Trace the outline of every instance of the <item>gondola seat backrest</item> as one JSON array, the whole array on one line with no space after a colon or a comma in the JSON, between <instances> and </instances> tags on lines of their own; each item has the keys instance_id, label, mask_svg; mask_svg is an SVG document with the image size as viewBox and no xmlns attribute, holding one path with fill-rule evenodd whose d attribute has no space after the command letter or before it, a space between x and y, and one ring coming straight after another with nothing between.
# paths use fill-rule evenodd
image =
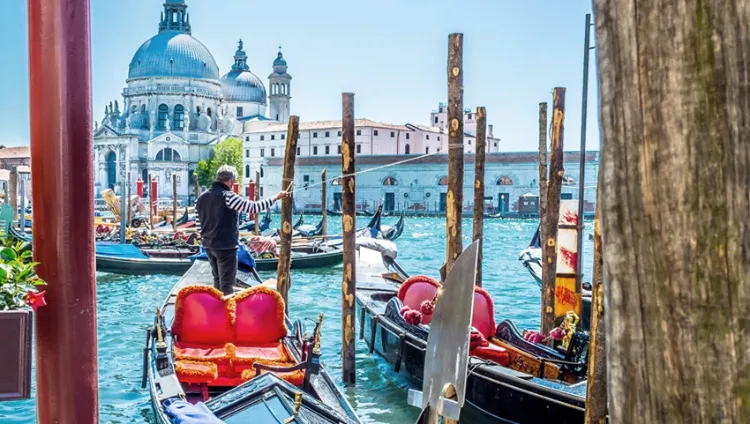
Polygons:
<instances>
[{"instance_id":1,"label":"gondola seat backrest","mask_svg":"<svg viewBox=\"0 0 750 424\"><path fill-rule=\"evenodd\" d=\"M233 336L232 321L227 311L227 305L220 291L210 286L196 285L183 288L178 292L175 302L175 316L171 331L177 338L178 342L185 344L208 345L223 346L226 342L231 341Z\"/></svg>"},{"instance_id":2,"label":"gondola seat backrest","mask_svg":"<svg viewBox=\"0 0 750 424\"><path fill-rule=\"evenodd\" d=\"M495 321L493 300L487 291L480 287L475 287L474 298L474 304L472 318L472 326L478 330L488 340L495 335L496 328Z\"/></svg>"},{"instance_id":3,"label":"gondola seat backrest","mask_svg":"<svg viewBox=\"0 0 750 424\"><path fill-rule=\"evenodd\" d=\"M421 306L424 301L432 301L441 286L437 281L429 277L420 275L410 277L402 283L397 294L398 298L405 307L419 311L421 310ZM431 322L432 315L428 315L422 314L421 323L426 325Z\"/></svg>"},{"instance_id":4,"label":"gondola seat backrest","mask_svg":"<svg viewBox=\"0 0 750 424\"><path fill-rule=\"evenodd\" d=\"M265 286L256 286L238 294L231 300L234 305L235 321L234 327L235 333L233 340L237 346L256 346L277 343L289 333L285 323L285 304L283 299L277 291Z\"/></svg>"}]
</instances>

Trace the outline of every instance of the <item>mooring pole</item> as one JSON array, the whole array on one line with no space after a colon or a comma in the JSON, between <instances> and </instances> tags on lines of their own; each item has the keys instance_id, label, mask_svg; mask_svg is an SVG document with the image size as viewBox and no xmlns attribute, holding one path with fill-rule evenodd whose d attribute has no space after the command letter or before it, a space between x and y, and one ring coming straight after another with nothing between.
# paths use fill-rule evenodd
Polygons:
<instances>
[{"instance_id":1,"label":"mooring pole","mask_svg":"<svg viewBox=\"0 0 750 424\"><path fill-rule=\"evenodd\" d=\"M590 324L590 342L586 401L585 424L605 424L607 420L607 394L606 327L604 301L602 244L599 214L599 199L597 198L594 223L594 254L592 292L592 300Z\"/></svg>"},{"instance_id":2,"label":"mooring pole","mask_svg":"<svg viewBox=\"0 0 750 424\"><path fill-rule=\"evenodd\" d=\"M454 33L449 35L448 67L448 128L449 134L448 151L448 186L446 206L446 255L445 276L450 271L456 258L462 253L462 226L463 200L464 167L463 118L463 72L462 65L463 33Z\"/></svg>"},{"instance_id":3,"label":"mooring pole","mask_svg":"<svg viewBox=\"0 0 750 424\"><path fill-rule=\"evenodd\" d=\"M193 182L194 198L195 196L194 201L195 203L200 195L200 191L197 172L196 174L195 172L193 175Z\"/></svg>"},{"instance_id":4,"label":"mooring pole","mask_svg":"<svg viewBox=\"0 0 750 424\"><path fill-rule=\"evenodd\" d=\"M127 173L126 202L127 201L126 205L127 215L127 225L131 225L132 221L132 215L131 200L132 194L131 177L131 173L129 170Z\"/></svg>"},{"instance_id":5,"label":"mooring pole","mask_svg":"<svg viewBox=\"0 0 750 424\"><path fill-rule=\"evenodd\" d=\"M583 70L582 104L581 121L580 150L578 189L578 208L579 218L578 223L577 254L577 266L576 291L580 294L583 275L583 246L584 224L584 203L586 147L587 107L589 67L590 40L591 14L586 14L585 19L585 38L584 47Z\"/></svg>"},{"instance_id":6,"label":"mooring pole","mask_svg":"<svg viewBox=\"0 0 750 424\"><path fill-rule=\"evenodd\" d=\"M33 243L34 261L39 262L38 275L49 283L44 288L47 305L39 309L35 316L37 422L41 424L62 423L99 423L98 398L95 256L94 239L94 185L91 89L90 22L90 0L28 0L28 16L30 91L31 167L34 180L33 201ZM60 255L60 248L66 249L64 257Z\"/></svg>"},{"instance_id":7,"label":"mooring pole","mask_svg":"<svg viewBox=\"0 0 750 424\"><path fill-rule=\"evenodd\" d=\"M173 202L172 209L173 214L172 217L172 225L173 231L176 231L176 226L177 204L177 177L174 173L172 176L172 198Z\"/></svg>"},{"instance_id":8,"label":"mooring pole","mask_svg":"<svg viewBox=\"0 0 750 424\"><path fill-rule=\"evenodd\" d=\"M283 169L282 190L289 191L291 195L283 199L281 203L281 218L279 254L277 273L277 290L281 295L285 302L286 307L288 312L288 295L291 285L290 271L291 261L292 226L293 198L294 171L296 156L296 151L299 129L299 117L292 115L289 120L287 132L287 139Z\"/></svg>"},{"instance_id":9,"label":"mooring pole","mask_svg":"<svg viewBox=\"0 0 750 424\"><path fill-rule=\"evenodd\" d=\"M321 173L321 184L322 182L321 191L321 203L322 225L322 231L321 235L326 237L327 233L327 192L326 169L323 169Z\"/></svg>"},{"instance_id":10,"label":"mooring pole","mask_svg":"<svg viewBox=\"0 0 750 424\"><path fill-rule=\"evenodd\" d=\"M563 170L563 145L565 97L565 88L555 87L553 94L553 100L552 137L550 149L551 153L547 200L547 209L544 223L546 239L541 240L543 252L542 281L542 317L541 324L542 333L546 335L554 328L555 310L554 312L557 251L557 240Z\"/></svg>"},{"instance_id":11,"label":"mooring pole","mask_svg":"<svg viewBox=\"0 0 750 424\"><path fill-rule=\"evenodd\" d=\"M9 180L9 184L8 203L13 210L13 221L15 221L18 213L18 187L19 173L17 167L13 167L10 173ZM10 224L13 225L13 222Z\"/></svg>"},{"instance_id":12,"label":"mooring pole","mask_svg":"<svg viewBox=\"0 0 750 424\"><path fill-rule=\"evenodd\" d=\"M19 187L20 195L20 211L19 218L20 228L22 232L25 231L25 224L26 220L25 215L25 182L23 178L18 178Z\"/></svg>"},{"instance_id":13,"label":"mooring pole","mask_svg":"<svg viewBox=\"0 0 750 424\"><path fill-rule=\"evenodd\" d=\"M156 198L157 192L156 194L157 182L154 176L150 176L149 180L150 182L150 187L149 191L150 199L149 211L150 217L151 229L154 229L154 224L156 216L158 211L157 208Z\"/></svg>"},{"instance_id":14,"label":"mooring pole","mask_svg":"<svg viewBox=\"0 0 750 424\"><path fill-rule=\"evenodd\" d=\"M342 378L345 385L356 385L355 338L355 333L356 260L356 237L355 233L356 219L356 199L355 158L354 113L354 93L342 93L342 176L341 180L342 192L342 216L343 250L342 310L342 363L343 369Z\"/></svg>"},{"instance_id":15,"label":"mooring pole","mask_svg":"<svg viewBox=\"0 0 750 424\"><path fill-rule=\"evenodd\" d=\"M547 112L547 103L543 102L539 104L539 205L540 227L540 240L546 240L546 234L543 232L546 230L545 223L547 208L547 182L548 178L547 157L547 129L548 125ZM542 249L542 256L544 253L544 249Z\"/></svg>"},{"instance_id":16,"label":"mooring pole","mask_svg":"<svg viewBox=\"0 0 750 424\"><path fill-rule=\"evenodd\" d=\"M260 172L256 171L255 185L254 200L257 201L260 199ZM259 236L260 232L260 214L257 212L254 216L254 234Z\"/></svg>"},{"instance_id":17,"label":"mooring pole","mask_svg":"<svg viewBox=\"0 0 750 424\"><path fill-rule=\"evenodd\" d=\"M486 133L486 111L485 107L478 107L477 110L475 166L474 191L473 241L479 240L476 282L478 286L482 287L482 265L483 233L484 203L485 189L484 181L485 169Z\"/></svg>"},{"instance_id":18,"label":"mooring pole","mask_svg":"<svg viewBox=\"0 0 750 424\"><path fill-rule=\"evenodd\" d=\"M126 192L126 181L123 179L121 179L120 184L120 240L121 244L126 244L127 224L127 215Z\"/></svg>"}]
</instances>

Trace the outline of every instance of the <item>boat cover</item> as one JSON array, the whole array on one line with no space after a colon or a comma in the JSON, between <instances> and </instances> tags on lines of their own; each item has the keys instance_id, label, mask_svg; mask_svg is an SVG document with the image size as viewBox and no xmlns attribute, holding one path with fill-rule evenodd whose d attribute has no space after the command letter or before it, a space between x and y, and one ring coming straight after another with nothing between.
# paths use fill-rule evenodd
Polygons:
<instances>
[{"instance_id":1,"label":"boat cover","mask_svg":"<svg viewBox=\"0 0 750 424\"><path fill-rule=\"evenodd\" d=\"M393 259L396 259L398 251L396 244L388 240L380 239L358 237L356 240L356 245L365 247L379 252Z\"/></svg>"},{"instance_id":2,"label":"boat cover","mask_svg":"<svg viewBox=\"0 0 750 424\"><path fill-rule=\"evenodd\" d=\"M238 247L238 266L242 268L255 268L256 266L255 260L252 256L248 248L244 245L240 244ZM190 261L199 260L203 260L207 261L208 257L205 249L201 245L199 252L194 255L189 257Z\"/></svg>"},{"instance_id":3,"label":"boat cover","mask_svg":"<svg viewBox=\"0 0 750 424\"><path fill-rule=\"evenodd\" d=\"M105 243L97 242L95 248L97 255L101 255L133 259L143 259L148 258L139 248L131 244Z\"/></svg>"},{"instance_id":4,"label":"boat cover","mask_svg":"<svg viewBox=\"0 0 750 424\"><path fill-rule=\"evenodd\" d=\"M175 424L226 424L213 414L204 403L200 402L192 404L185 400L177 398L165 400L164 404L166 412Z\"/></svg>"}]
</instances>

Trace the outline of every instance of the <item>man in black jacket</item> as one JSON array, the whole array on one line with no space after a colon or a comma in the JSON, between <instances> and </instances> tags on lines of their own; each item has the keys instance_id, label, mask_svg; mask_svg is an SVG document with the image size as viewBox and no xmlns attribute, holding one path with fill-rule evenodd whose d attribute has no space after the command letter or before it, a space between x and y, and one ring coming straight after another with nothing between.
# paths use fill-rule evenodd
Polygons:
<instances>
[{"instance_id":1,"label":"man in black jacket","mask_svg":"<svg viewBox=\"0 0 750 424\"><path fill-rule=\"evenodd\" d=\"M196 201L202 243L211 265L214 282L214 286L226 295L232 294L237 272L237 251L239 240L239 213L253 214L262 212L269 208L279 199L287 197L288 193L283 191L278 193L273 197L254 202L245 199L235 193L231 189L237 177L237 171L233 166L224 165L218 169L215 180L210 189L202 193Z\"/></svg>"}]
</instances>

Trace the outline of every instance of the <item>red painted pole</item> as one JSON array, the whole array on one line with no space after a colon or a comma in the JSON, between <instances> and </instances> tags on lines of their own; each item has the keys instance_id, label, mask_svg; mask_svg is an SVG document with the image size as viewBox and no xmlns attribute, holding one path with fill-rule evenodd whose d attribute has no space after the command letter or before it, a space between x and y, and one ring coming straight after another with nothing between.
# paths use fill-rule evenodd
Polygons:
<instances>
[{"instance_id":1,"label":"red painted pole","mask_svg":"<svg viewBox=\"0 0 750 424\"><path fill-rule=\"evenodd\" d=\"M140 177L137 178L136 182L137 194L139 198L143 198L143 194L144 182L142 178Z\"/></svg>"},{"instance_id":2,"label":"red painted pole","mask_svg":"<svg viewBox=\"0 0 750 424\"><path fill-rule=\"evenodd\" d=\"M254 200L255 198L255 184L253 180L250 180L248 184L247 196L249 200ZM252 215L249 215L249 220L253 220L254 218L254 214L250 214Z\"/></svg>"},{"instance_id":3,"label":"red painted pole","mask_svg":"<svg viewBox=\"0 0 750 424\"><path fill-rule=\"evenodd\" d=\"M151 199L153 199L153 201L151 207L152 212L152 216L156 216L158 212L157 208L158 202L158 181L156 177L153 177L151 181Z\"/></svg>"},{"instance_id":4,"label":"red painted pole","mask_svg":"<svg viewBox=\"0 0 750 424\"><path fill-rule=\"evenodd\" d=\"M94 202L93 137L90 47L90 0L28 0L30 79L31 168L34 181L32 196L34 206L33 223L35 230L33 240L34 260L40 262L38 274L47 281L47 306L40 308L35 316L36 345L37 423L98 423L97 339L94 246Z\"/></svg>"},{"instance_id":5,"label":"red painted pole","mask_svg":"<svg viewBox=\"0 0 750 424\"><path fill-rule=\"evenodd\" d=\"M236 182L234 182L232 187L232 191L237 194L239 193L239 184Z\"/></svg>"}]
</instances>

